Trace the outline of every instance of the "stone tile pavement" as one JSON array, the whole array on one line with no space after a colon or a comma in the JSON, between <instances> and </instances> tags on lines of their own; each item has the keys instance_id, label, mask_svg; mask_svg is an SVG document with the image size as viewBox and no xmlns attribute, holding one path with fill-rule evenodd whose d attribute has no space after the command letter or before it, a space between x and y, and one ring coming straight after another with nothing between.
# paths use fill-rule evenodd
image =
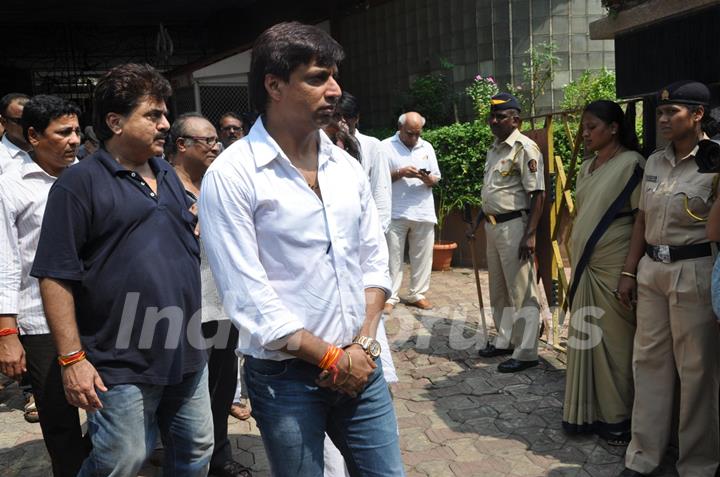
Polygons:
<instances>
[{"instance_id":1,"label":"stone tile pavement","mask_svg":"<svg viewBox=\"0 0 720 477\"><path fill-rule=\"evenodd\" d=\"M621 471L624 448L612 447L593 436L569 437L561 429L565 369L560 356L548 348L541 350L541 366L511 375L497 373L496 366L500 358L486 360L476 356L483 340L472 270L459 268L446 272L433 272L431 293L427 296L437 306L431 311L418 311L399 305L386 323L400 380L395 392L395 405L398 417L402 449L408 477L462 477L563 476L598 477L615 476ZM22 412L23 399L15 384L0 389L0 477L43 477L51 474L49 464L38 425L25 423ZM243 422L230 418L230 431L236 460L252 467L256 477L269 476L269 467L257 429L252 419ZM658 476L675 476L670 455ZM143 476L161 475L160 469L149 464L141 471ZM483 273L485 305L490 306L487 294L487 275Z\"/></svg>"}]
</instances>

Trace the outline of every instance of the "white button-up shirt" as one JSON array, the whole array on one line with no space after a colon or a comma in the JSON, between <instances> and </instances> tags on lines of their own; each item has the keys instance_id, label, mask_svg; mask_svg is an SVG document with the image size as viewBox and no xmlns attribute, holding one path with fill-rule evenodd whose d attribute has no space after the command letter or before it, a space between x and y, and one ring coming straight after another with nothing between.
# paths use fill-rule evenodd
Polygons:
<instances>
[{"instance_id":1,"label":"white button-up shirt","mask_svg":"<svg viewBox=\"0 0 720 477\"><path fill-rule=\"evenodd\" d=\"M328 342L341 346L349 345L365 320L365 288L376 287L389 291L388 254L367 178L359 163L331 142L324 132L319 130L318 179L322 194L322 200L311 190L304 178L265 129L262 119L255 123L248 136L236 142L216 159L205 174L199 205L201 231L208 257L226 312L240 331L239 352L263 359L281 360L293 357L278 350L285 338L302 328Z\"/></svg>"},{"instance_id":2,"label":"white button-up shirt","mask_svg":"<svg viewBox=\"0 0 720 477\"><path fill-rule=\"evenodd\" d=\"M17 320L21 333L31 335L49 333L41 299L38 280L30 275L40 234L48 193L56 178L46 173L30 157L21 159L21 163L12 167L0 177L0 314L17 315Z\"/></svg>"},{"instance_id":3,"label":"white button-up shirt","mask_svg":"<svg viewBox=\"0 0 720 477\"><path fill-rule=\"evenodd\" d=\"M392 183L392 219L401 219L419 222L437 223L432 188L424 184L419 178L401 178ZM412 166L418 169L428 169L432 176L441 177L434 149L431 144L421 138L411 150L399 139L399 132L395 135L382 141L381 145L387 157L391 171L397 170L403 167Z\"/></svg>"},{"instance_id":4,"label":"white button-up shirt","mask_svg":"<svg viewBox=\"0 0 720 477\"><path fill-rule=\"evenodd\" d=\"M5 133L0 141L0 174L3 174L13 167L22 163L24 159L31 160L29 154L11 142Z\"/></svg>"},{"instance_id":5,"label":"white button-up shirt","mask_svg":"<svg viewBox=\"0 0 720 477\"><path fill-rule=\"evenodd\" d=\"M390 168L386 158L382 152L380 140L374 137L365 135L356 129L355 132L355 137L360 144L362 165L368 175L373 197L377 207L381 226L384 232L388 231L391 219L391 209L392 183L390 173Z\"/></svg>"}]
</instances>

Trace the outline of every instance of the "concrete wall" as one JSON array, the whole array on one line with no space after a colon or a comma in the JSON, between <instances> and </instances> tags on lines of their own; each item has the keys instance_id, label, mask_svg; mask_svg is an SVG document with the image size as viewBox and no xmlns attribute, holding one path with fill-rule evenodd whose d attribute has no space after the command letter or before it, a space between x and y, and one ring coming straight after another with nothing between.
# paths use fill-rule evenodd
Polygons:
<instances>
[{"instance_id":1,"label":"concrete wall","mask_svg":"<svg viewBox=\"0 0 720 477\"><path fill-rule=\"evenodd\" d=\"M537 103L542 111L559 106L564 86L587 69L614 68L613 42L609 40L589 40L588 24L604 16L600 0L395 0L336 20L331 31L344 47L347 55L341 71L341 81L344 87L358 96L361 102L364 127L393 127L399 95L418 75L441 71L441 57L455 65L452 73L454 90L460 94L477 74L496 76L503 88L507 82L521 82L523 63L529 58L525 53L530 46L551 40L558 45L560 61L551 90ZM471 105L464 95L459 107L460 119L472 118Z\"/></svg>"}]
</instances>

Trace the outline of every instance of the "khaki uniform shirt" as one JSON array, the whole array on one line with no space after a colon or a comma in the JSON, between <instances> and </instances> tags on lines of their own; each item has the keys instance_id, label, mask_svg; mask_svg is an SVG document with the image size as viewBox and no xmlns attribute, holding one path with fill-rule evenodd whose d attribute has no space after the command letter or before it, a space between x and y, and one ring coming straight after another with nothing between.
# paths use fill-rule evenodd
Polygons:
<instances>
[{"instance_id":1,"label":"khaki uniform shirt","mask_svg":"<svg viewBox=\"0 0 720 477\"><path fill-rule=\"evenodd\" d=\"M697 146L687 157L676 159L672 144L653 153L648 159L643 177L639 207L645 213L645 240L650 245L672 245L679 246L708 242L706 231L706 220L709 215L714 198L713 189L716 174L699 173L694 157L697 151Z\"/></svg>"},{"instance_id":2,"label":"khaki uniform shirt","mask_svg":"<svg viewBox=\"0 0 720 477\"><path fill-rule=\"evenodd\" d=\"M516 129L503 141L496 140L488 151L482 191L482 209L487 214L497 215L530 208L530 192L544 190L543 157L536 143Z\"/></svg>"}]
</instances>

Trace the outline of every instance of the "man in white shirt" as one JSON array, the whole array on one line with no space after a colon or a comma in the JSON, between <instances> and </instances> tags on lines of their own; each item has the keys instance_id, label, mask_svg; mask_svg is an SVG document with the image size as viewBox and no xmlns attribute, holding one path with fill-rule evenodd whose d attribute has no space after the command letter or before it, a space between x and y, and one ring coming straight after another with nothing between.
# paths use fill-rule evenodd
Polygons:
<instances>
[{"instance_id":1,"label":"man in white shirt","mask_svg":"<svg viewBox=\"0 0 720 477\"><path fill-rule=\"evenodd\" d=\"M0 123L5 128L5 133L0 141L0 174L2 174L14 165L20 164L25 159L29 159L28 151L32 148L24 136L21 121L24 106L29 99L27 95L20 93L10 93L0 98Z\"/></svg>"},{"instance_id":2,"label":"man in white shirt","mask_svg":"<svg viewBox=\"0 0 720 477\"><path fill-rule=\"evenodd\" d=\"M253 106L263 114L248 134L216 159L204 177L200 202L200 223L209 260L226 312L240 330L239 351L245 355L245 372L248 391L274 477L321 477L323 473L323 444L326 431L343 455L352 476L404 476L394 410L378 359L381 349L374 337L390 285L387 269L387 253L367 178L356 160L337 147L319 129L331 121L341 91L336 81L338 63L344 56L341 46L319 28L293 22L274 25L259 36L253 48L249 84Z\"/></svg>"},{"instance_id":3,"label":"man in white shirt","mask_svg":"<svg viewBox=\"0 0 720 477\"><path fill-rule=\"evenodd\" d=\"M0 284L0 372L18 380L24 372L28 373L36 401L43 435L55 476L75 476L89 450L88 443L83 440L77 408L68 404L65 398L56 351L46 320L37 279L29 276L40 234L48 193L58 176L73 162L80 142L79 109L74 105L54 96L37 95L27 103L22 117L25 134L33 148L32 157L23 156L0 177Z\"/></svg>"},{"instance_id":4,"label":"man in white shirt","mask_svg":"<svg viewBox=\"0 0 720 477\"><path fill-rule=\"evenodd\" d=\"M392 282L392 295L386 302L385 311L389 313L400 300L399 293L403 275L403 260L406 238L409 242L409 254L411 270L410 288L405 300L408 305L430 310L433 306L424 294L429 290L434 238L434 227L437 222L432 191L432 187L438 183L441 177L434 149L431 144L420 138L426 119L414 111L400 115L398 122L398 131L394 136L383 141L382 146L389 160L392 184L392 218L387 238L390 259L389 263Z\"/></svg>"}]
</instances>

